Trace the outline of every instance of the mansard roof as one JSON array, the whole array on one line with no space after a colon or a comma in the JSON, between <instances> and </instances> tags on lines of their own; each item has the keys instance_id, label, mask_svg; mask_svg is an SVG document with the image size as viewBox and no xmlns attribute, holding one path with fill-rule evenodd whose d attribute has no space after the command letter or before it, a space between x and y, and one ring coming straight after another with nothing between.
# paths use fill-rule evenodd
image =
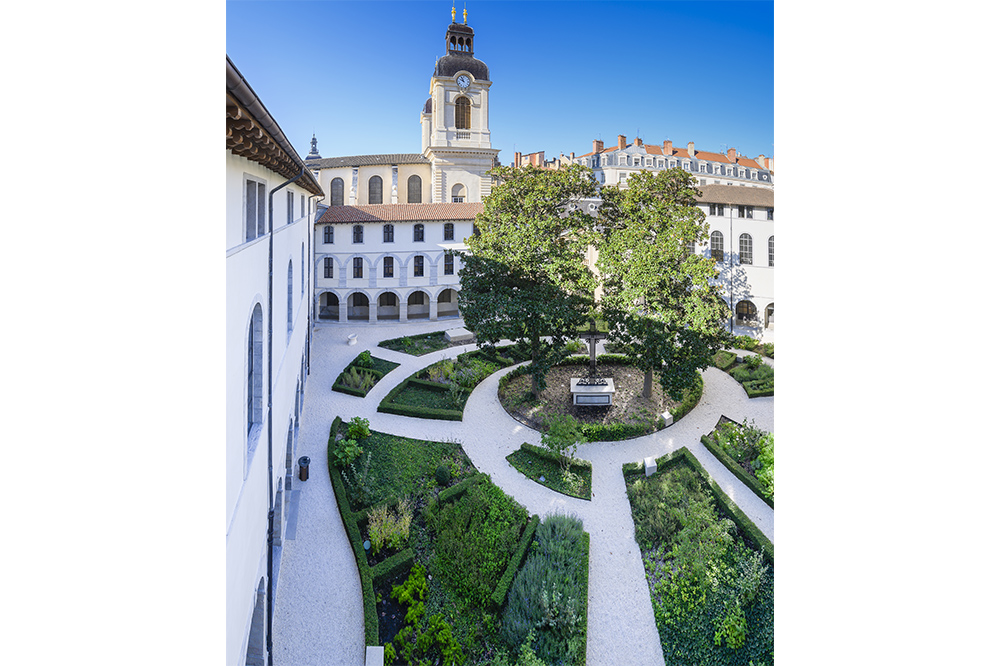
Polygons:
<instances>
[{"instance_id":1,"label":"mansard roof","mask_svg":"<svg viewBox=\"0 0 1000 666\"><path fill-rule=\"evenodd\" d=\"M436 221L466 221L474 219L483 209L483 203L454 203L384 204L331 206L316 223L321 224L376 222L413 222Z\"/></svg>"},{"instance_id":2,"label":"mansard roof","mask_svg":"<svg viewBox=\"0 0 1000 666\"><path fill-rule=\"evenodd\" d=\"M476 80L489 80L489 68L485 63L470 55L466 54L449 54L438 59L435 65L433 76L449 77L455 75L460 71L467 71L473 75Z\"/></svg>"},{"instance_id":3,"label":"mansard roof","mask_svg":"<svg viewBox=\"0 0 1000 666\"><path fill-rule=\"evenodd\" d=\"M697 199L701 202L770 207L774 207L774 191L768 187L750 187L716 184L699 186L701 194Z\"/></svg>"},{"instance_id":4,"label":"mansard roof","mask_svg":"<svg viewBox=\"0 0 1000 666\"><path fill-rule=\"evenodd\" d=\"M364 155L313 159L308 162L309 167L313 169L319 169L343 167L390 165L411 164L430 164L430 161L421 154L377 154L375 155Z\"/></svg>"}]
</instances>

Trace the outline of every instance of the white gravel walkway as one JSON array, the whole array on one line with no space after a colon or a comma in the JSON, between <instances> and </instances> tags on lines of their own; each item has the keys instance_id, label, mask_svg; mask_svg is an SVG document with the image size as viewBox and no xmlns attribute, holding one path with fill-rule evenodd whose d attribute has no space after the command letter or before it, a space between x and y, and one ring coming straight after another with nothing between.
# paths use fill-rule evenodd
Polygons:
<instances>
[{"instance_id":1,"label":"white gravel walkway","mask_svg":"<svg viewBox=\"0 0 1000 666\"><path fill-rule=\"evenodd\" d=\"M421 439L458 439L476 467L534 514L569 513L580 517L591 536L587 666L616 666L623 663L660 666L663 659L621 470L621 464L659 456L687 445L713 478L773 542L774 534L773 510L729 472L698 440L713 429L721 414L739 422L748 417L765 430L773 431L773 398L749 399L735 380L713 367L704 371L705 390L698 406L674 425L651 435L621 442L590 443L579 446L576 456L593 462L592 501L563 496L525 478L504 459L523 442L540 444L540 434L509 417L496 398L499 380L509 369L491 375L476 388L466 404L463 422L440 421L377 413L377 406L390 389L417 370L436 361L475 348L474 344L416 357L376 347L379 340L462 326L461 320L392 325L318 325L314 330L311 365L296 457L306 455L313 460L308 482L293 481L293 489L300 490L295 540L285 540L278 583L274 621L275 664L281 666L364 665L364 627L359 575L326 471L326 445L330 424L335 416L368 418L374 430ZM379 357L401 363L363 399L329 390L336 378L349 361L366 348ZM346 345L347 333L357 333L358 345Z\"/></svg>"}]
</instances>

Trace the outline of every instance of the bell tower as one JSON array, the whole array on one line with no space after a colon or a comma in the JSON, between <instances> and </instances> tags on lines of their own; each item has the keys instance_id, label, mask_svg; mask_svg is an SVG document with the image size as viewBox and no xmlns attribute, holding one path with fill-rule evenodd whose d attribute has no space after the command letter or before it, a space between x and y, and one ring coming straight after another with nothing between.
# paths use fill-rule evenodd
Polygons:
<instances>
[{"instance_id":1,"label":"bell tower","mask_svg":"<svg viewBox=\"0 0 1000 666\"><path fill-rule=\"evenodd\" d=\"M421 114L422 152L432 163L432 202L478 202L489 193L492 178L486 174L493 166L498 150L492 149L489 126L489 91L492 84L487 64L474 57L474 30L467 25L467 12L462 23L455 22L455 11L453 7L451 24L447 27L445 37L445 55L437 59L430 83L430 95Z\"/></svg>"}]
</instances>

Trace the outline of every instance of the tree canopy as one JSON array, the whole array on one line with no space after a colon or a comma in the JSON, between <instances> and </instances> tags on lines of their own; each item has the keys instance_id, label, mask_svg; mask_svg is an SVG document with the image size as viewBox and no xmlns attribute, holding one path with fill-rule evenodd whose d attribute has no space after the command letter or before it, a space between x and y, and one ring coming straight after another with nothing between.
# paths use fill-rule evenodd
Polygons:
<instances>
[{"instance_id":1,"label":"tree canopy","mask_svg":"<svg viewBox=\"0 0 1000 666\"><path fill-rule=\"evenodd\" d=\"M660 371L661 384L671 397L679 400L683 390L694 382L697 370L706 367L727 338L722 323L728 315L728 309L713 281L716 276L715 262L693 252L694 244L706 242L708 231L703 212L696 206L696 178L679 169L669 169L655 173L644 171L631 175L625 188L607 187L601 191L603 203L600 209L601 235L598 264L602 282L601 308L609 324L609 338L623 347L647 373L646 392L654 371Z\"/></svg>"},{"instance_id":2,"label":"tree canopy","mask_svg":"<svg viewBox=\"0 0 1000 666\"><path fill-rule=\"evenodd\" d=\"M537 395L545 386L544 375L557 359L566 339L576 336L576 329L592 308L596 277L585 263L586 250L595 240L594 219L582 209L577 200L597 195L596 182L590 170L578 165L557 169L497 167L491 173L500 181L485 200L483 211L475 218L476 232L467 241L469 252L464 254L458 303L466 325L485 344L494 344L505 338L529 346L531 354L532 391Z\"/></svg>"}]
</instances>

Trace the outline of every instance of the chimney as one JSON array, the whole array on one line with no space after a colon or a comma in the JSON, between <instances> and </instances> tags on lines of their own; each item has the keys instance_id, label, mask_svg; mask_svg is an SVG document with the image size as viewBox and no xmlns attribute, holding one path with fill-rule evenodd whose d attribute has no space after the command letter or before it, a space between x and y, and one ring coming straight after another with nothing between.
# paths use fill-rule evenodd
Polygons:
<instances>
[{"instance_id":1,"label":"chimney","mask_svg":"<svg viewBox=\"0 0 1000 666\"><path fill-rule=\"evenodd\" d=\"M761 167L766 168L766 160L765 156L761 153L755 160Z\"/></svg>"},{"instance_id":2,"label":"chimney","mask_svg":"<svg viewBox=\"0 0 1000 666\"><path fill-rule=\"evenodd\" d=\"M668 140L663 142L663 146L664 154L669 156L672 155L673 146L672 145L672 141Z\"/></svg>"},{"instance_id":3,"label":"chimney","mask_svg":"<svg viewBox=\"0 0 1000 666\"><path fill-rule=\"evenodd\" d=\"M729 148L727 152L727 156L730 161L735 163L736 159L736 149L734 148Z\"/></svg>"},{"instance_id":4,"label":"chimney","mask_svg":"<svg viewBox=\"0 0 1000 666\"><path fill-rule=\"evenodd\" d=\"M618 149L625 149L627 144L626 143L626 139L625 135L618 135Z\"/></svg>"},{"instance_id":5,"label":"chimney","mask_svg":"<svg viewBox=\"0 0 1000 666\"><path fill-rule=\"evenodd\" d=\"M643 144L642 140L638 137L637 136L634 140L633 145L637 147L641 147Z\"/></svg>"},{"instance_id":6,"label":"chimney","mask_svg":"<svg viewBox=\"0 0 1000 666\"><path fill-rule=\"evenodd\" d=\"M688 145L687 150L689 157L693 158L695 157L695 153L694 144L693 142L689 142Z\"/></svg>"},{"instance_id":7,"label":"chimney","mask_svg":"<svg viewBox=\"0 0 1000 666\"><path fill-rule=\"evenodd\" d=\"M571 161L575 159L575 152L571 152L570 157L570 159Z\"/></svg>"},{"instance_id":8,"label":"chimney","mask_svg":"<svg viewBox=\"0 0 1000 666\"><path fill-rule=\"evenodd\" d=\"M521 153L519 152L515 152L514 155L514 166L515 168L519 168L521 164Z\"/></svg>"},{"instance_id":9,"label":"chimney","mask_svg":"<svg viewBox=\"0 0 1000 666\"><path fill-rule=\"evenodd\" d=\"M604 145L602 140L593 140L593 153L599 153L604 150Z\"/></svg>"}]
</instances>

